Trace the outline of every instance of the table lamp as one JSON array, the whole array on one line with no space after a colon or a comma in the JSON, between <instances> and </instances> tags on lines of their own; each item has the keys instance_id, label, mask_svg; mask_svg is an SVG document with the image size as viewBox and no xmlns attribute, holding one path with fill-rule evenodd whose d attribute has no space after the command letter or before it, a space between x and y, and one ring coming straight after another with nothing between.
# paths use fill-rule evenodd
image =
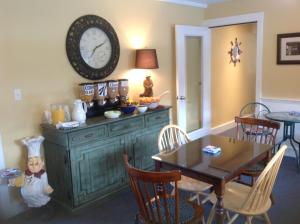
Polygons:
<instances>
[{"instance_id":1,"label":"table lamp","mask_svg":"<svg viewBox=\"0 0 300 224\"><path fill-rule=\"evenodd\" d=\"M137 49L136 52L135 68L140 69L155 69L159 68L156 51L156 49ZM153 83L150 75L147 75L146 78L143 83L144 87L144 93L140 94L141 97L152 97L153 95L153 89L152 91Z\"/></svg>"}]
</instances>

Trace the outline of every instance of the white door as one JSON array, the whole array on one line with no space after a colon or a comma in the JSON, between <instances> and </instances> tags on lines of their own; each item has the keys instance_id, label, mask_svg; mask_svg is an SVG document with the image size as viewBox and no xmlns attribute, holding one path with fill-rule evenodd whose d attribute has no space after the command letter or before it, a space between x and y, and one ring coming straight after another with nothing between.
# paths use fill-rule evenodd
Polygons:
<instances>
[{"instance_id":1,"label":"white door","mask_svg":"<svg viewBox=\"0 0 300 224\"><path fill-rule=\"evenodd\" d=\"M2 143L1 132L0 135L0 170L5 168L4 158L3 151Z\"/></svg>"},{"instance_id":2,"label":"white door","mask_svg":"<svg viewBox=\"0 0 300 224\"><path fill-rule=\"evenodd\" d=\"M187 132L192 139L197 139L209 133L210 129L210 119L211 115L210 110L210 30L206 27L191 26L175 25L176 45L176 77L177 99L177 121L179 126Z\"/></svg>"}]
</instances>

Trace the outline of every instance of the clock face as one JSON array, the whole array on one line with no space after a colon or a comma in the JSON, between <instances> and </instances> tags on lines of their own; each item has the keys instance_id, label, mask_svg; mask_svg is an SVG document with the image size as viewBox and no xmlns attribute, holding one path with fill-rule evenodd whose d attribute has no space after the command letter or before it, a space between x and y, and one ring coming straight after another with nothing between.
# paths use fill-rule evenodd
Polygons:
<instances>
[{"instance_id":1,"label":"clock face","mask_svg":"<svg viewBox=\"0 0 300 224\"><path fill-rule=\"evenodd\" d=\"M97 80L105 78L113 72L118 63L120 52L119 40L115 31L111 25L104 19L95 15L86 15L75 20L69 29L66 40L66 47L67 55L71 65L80 76L92 80Z\"/></svg>"},{"instance_id":2,"label":"clock face","mask_svg":"<svg viewBox=\"0 0 300 224\"><path fill-rule=\"evenodd\" d=\"M105 32L98 28L93 27L86 30L83 34L80 40L80 53L85 63L86 63L93 68L99 69L103 67L108 63L111 56L112 50L111 42Z\"/></svg>"}]
</instances>

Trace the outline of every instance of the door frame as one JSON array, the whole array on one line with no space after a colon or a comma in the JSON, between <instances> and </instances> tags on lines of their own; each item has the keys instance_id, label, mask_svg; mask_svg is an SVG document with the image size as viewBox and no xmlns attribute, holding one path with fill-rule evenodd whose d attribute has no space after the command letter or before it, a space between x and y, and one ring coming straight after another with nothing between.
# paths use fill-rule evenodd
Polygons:
<instances>
[{"instance_id":1,"label":"door frame","mask_svg":"<svg viewBox=\"0 0 300 224\"><path fill-rule=\"evenodd\" d=\"M176 47L176 83L177 105L177 121L180 125L186 132L186 126L185 122L182 122L182 118L180 118L180 110L179 112L180 104L180 95L185 97L185 93L181 93L179 83L185 83L185 78L186 76L185 71L186 61L185 42L184 38L187 36L201 36L203 39L201 59L202 86L201 91L202 89L201 97L202 95L202 128L195 131L189 133L189 137L192 139L196 139L203 136L208 134L210 130L211 125L210 88L211 85L210 80L210 71L211 67L210 58L211 46L210 44L211 40L210 31L207 27L201 26L175 25ZM181 113L186 114L186 108L181 108ZM181 51L181 54L177 53ZM185 74L181 76L180 74Z\"/></svg>"},{"instance_id":2,"label":"door frame","mask_svg":"<svg viewBox=\"0 0 300 224\"><path fill-rule=\"evenodd\" d=\"M264 21L264 12L260 12L256 13L253 13L234 16L220 18L205 20L204 21L203 25L208 27L208 28L224 26L235 25L246 23L256 22L257 24L257 36L256 57L256 87L255 94L256 92L255 98L257 102L261 102L262 88L262 81L263 59L263 51L264 25L263 27Z\"/></svg>"},{"instance_id":3,"label":"door frame","mask_svg":"<svg viewBox=\"0 0 300 224\"><path fill-rule=\"evenodd\" d=\"M0 133L0 170L5 168L4 151L3 153L3 150L2 140L1 131Z\"/></svg>"}]
</instances>

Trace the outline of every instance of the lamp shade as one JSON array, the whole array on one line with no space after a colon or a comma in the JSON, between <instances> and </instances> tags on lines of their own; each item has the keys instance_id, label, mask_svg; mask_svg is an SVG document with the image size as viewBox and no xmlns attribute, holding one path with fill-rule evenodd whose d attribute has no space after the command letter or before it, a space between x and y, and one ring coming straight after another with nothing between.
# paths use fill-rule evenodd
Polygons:
<instances>
[{"instance_id":1,"label":"lamp shade","mask_svg":"<svg viewBox=\"0 0 300 224\"><path fill-rule=\"evenodd\" d=\"M144 69L155 69L159 68L156 51L156 49L139 49L135 51L137 52L136 53L135 68Z\"/></svg>"}]
</instances>

